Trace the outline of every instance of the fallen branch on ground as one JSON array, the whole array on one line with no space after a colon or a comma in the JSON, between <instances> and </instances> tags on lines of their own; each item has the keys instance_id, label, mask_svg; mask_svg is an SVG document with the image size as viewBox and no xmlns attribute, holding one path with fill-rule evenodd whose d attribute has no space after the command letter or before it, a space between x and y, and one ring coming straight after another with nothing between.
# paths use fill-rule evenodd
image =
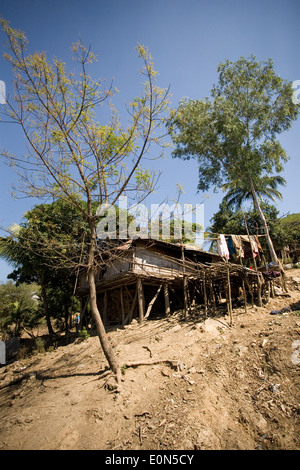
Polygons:
<instances>
[{"instance_id":1,"label":"fallen branch on ground","mask_svg":"<svg viewBox=\"0 0 300 470\"><path fill-rule=\"evenodd\" d=\"M158 360L152 359L148 359L150 360L135 361L127 362L123 364L123 367L129 368L130 367L136 367L144 365L153 365L163 363L167 363L171 365L173 367L177 369L179 364L179 361L177 360L163 359L156 359Z\"/></svg>"}]
</instances>

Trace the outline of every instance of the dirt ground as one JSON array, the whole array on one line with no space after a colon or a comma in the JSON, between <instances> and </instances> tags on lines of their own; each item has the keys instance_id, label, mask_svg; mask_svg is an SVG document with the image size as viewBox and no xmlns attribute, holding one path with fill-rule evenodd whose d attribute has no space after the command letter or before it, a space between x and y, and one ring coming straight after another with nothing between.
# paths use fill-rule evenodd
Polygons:
<instances>
[{"instance_id":1,"label":"dirt ground","mask_svg":"<svg viewBox=\"0 0 300 470\"><path fill-rule=\"evenodd\" d=\"M168 318L150 319L141 325L135 322L127 327L108 332L121 364L133 361L178 361L177 366L169 362L123 368L122 390L118 393L109 390L109 379L105 374L106 362L100 349L98 337L91 337L82 342L59 347L53 351L19 360L0 368L0 450L71 450L76 449L95 450L298 450L300 446L299 420L300 416L300 270L287 270L289 296L278 296L261 308L248 306L248 313L242 308L234 308L233 325L229 327L229 318L225 315L205 319L195 312L187 322L181 321L179 313ZM279 310L288 306L287 312L271 314L272 310Z\"/></svg>"}]
</instances>

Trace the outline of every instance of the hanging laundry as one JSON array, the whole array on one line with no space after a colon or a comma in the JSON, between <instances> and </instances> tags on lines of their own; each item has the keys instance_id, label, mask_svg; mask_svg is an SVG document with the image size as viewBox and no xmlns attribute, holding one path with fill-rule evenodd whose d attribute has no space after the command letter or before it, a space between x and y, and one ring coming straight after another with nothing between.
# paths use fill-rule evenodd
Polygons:
<instances>
[{"instance_id":1,"label":"hanging laundry","mask_svg":"<svg viewBox=\"0 0 300 470\"><path fill-rule=\"evenodd\" d=\"M231 235L230 235L227 240L227 243L229 251L231 255L236 255L236 250L234 246L233 240Z\"/></svg>"},{"instance_id":2,"label":"hanging laundry","mask_svg":"<svg viewBox=\"0 0 300 470\"><path fill-rule=\"evenodd\" d=\"M245 235L240 235L240 237L244 247L245 258L252 258L252 251L255 258L259 253L259 249L256 241L254 237L255 236L249 235L251 236ZM251 248L252 246L252 250Z\"/></svg>"},{"instance_id":3,"label":"hanging laundry","mask_svg":"<svg viewBox=\"0 0 300 470\"><path fill-rule=\"evenodd\" d=\"M240 235L231 235L233 244L235 248L237 258L239 259L245 257L244 249L242 241Z\"/></svg>"},{"instance_id":4,"label":"hanging laundry","mask_svg":"<svg viewBox=\"0 0 300 470\"><path fill-rule=\"evenodd\" d=\"M230 256L228 248L225 237L223 234L219 234L218 237L217 241L218 251L219 255L223 257L224 258L229 259Z\"/></svg>"}]
</instances>

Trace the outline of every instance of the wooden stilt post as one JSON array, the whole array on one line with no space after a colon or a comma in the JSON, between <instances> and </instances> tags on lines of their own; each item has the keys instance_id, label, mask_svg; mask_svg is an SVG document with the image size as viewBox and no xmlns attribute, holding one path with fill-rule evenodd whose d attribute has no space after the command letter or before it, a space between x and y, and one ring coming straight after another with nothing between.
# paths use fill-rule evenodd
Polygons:
<instances>
[{"instance_id":1,"label":"wooden stilt post","mask_svg":"<svg viewBox=\"0 0 300 470\"><path fill-rule=\"evenodd\" d=\"M146 313L144 317L144 320L146 320L149 316L151 312L153 306L161 290L162 286L162 284L160 284L155 295L149 303Z\"/></svg>"},{"instance_id":2,"label":"wooden stilt post","mask_svg":"<svg viewBox=\"0 0 300 470\"><path fill-rule=\"evenodd\" d=\"M257 286L258 302L258 306L262 306L261 291L261 283L260 279L259 274L257 271L257 266L251 242L251 240L246 219L244 212L243 211L243 215L246 229L249 240L250 247L252 255L252 257L255 269L257 273Z\"/></svg>"},{"instance_id":3,"label":"wooden stilt post","mask_svg":"<svg viewBox=\"0 0 300 470\"><path fill-rule=\"evenodd\" d=\"M144 317L144 299L143 286L142 281L140 277L138 277L137 280L138 299L139 315L139 321L140 323L143 321Z\"/></svg>"},{"instance_id":4,"label":"wooden stilt post","mask_svg":"<svg viewBox=\"0 0 300 470\"><path fill-rule=\"evenodd\" d=\"M186 272L185 263L184 246L182 240L181 241L181 257L183 265L183 284L184 304L184 318L186 319L188 315L188 281L187 277L185 273Z\"/></svg>"},{"instance_id":5,"label":"wooden stilt post","mask_svg":"<svg viewBox=\"0 0 300 470\"><path fill-rule=\"evenodd\" d=\"M246 287L244 277L242 280L242 285L244 300L244 305L245 313L247 313L247 302Z\"/></svg>"},{"instance_id":6,"label":"wooden stilt post","mask_svg":"<svg viewBox=\"0 0 300 470\"><path fill-rule=\"evenodd\" d=\"M196 303L196 288L194 285L193 287L192 299L191 306L194 307L195 307Z\"/></svg>"},{"instance_id":7,"label":"wooden stilt post","mask_svg":"<svg viewBox=\"0 0 300 470\"><path fill-rule=\"evenodd\" d=\"M205 315L205 318L207 318L207 297L206 280L206 272L204 272L203 288L204 298Z\"/></svg>"},{"instance_id":8,"label":"wooden stilt post","mask_svg":"<svg viewBox=\"0 0 300 470\"><path fill-rule=\"evenodd\" d=\"M245 313L247 313L247 298L246 291L245 276L243 272L242 285L242 287L244 299L244 303ZM239 258L241 266L243 267L243 264L241 255L240 254Z\"/></svg>"},{"instance_id":9,"label":"wooden stilt post","mask_svg":"<svg viewBox=\"0 0 300 470\"><path fill-rule=\"evenodd\" d=\"M135 294L133 299L130 311L128 315L128 323L131 323L133 314L133 312L136 306L138 293L138 289L136 288ZM127 320L126 318L124 321L124 325Z\"/></svg>"},{"instance_id":10,"label":"wooden stilt post","mask_svg":"<svg viewBox=\"0 0 300 470\"><path fill-rule=\"evenodd\" d=\"M229 265L227 269L227 273L228 295L228 301L227 306L230 319L230 325L232 325L232 307L231 290L230 274L230 270Z\"/></svg>"},{"instance_id":11,"label":"wooden stilt post","mask_svg":"<svg viewBox=\"0 0 300 470\"><path fill-rule=\"evenodd\" d=\"M187 293L188 285L188 280L186 275L184 275L183 280L184 305L184 315L185 319L187 318L188 314L188 310L189 306L188 305L188 291Z\"/></svg>"},{"instance_id":12,"label":"wooden stilt post","mask_svg":"<svg viewBox=\"0 0 300 470\"><path fill-rule=\"evenodd\" d=\"M167 317L170 315L170 308L169 293L168 284L165 283L164 286L164 290L165 308L165 313Z\"/></svg>"},{"instance_id":13,"label":"wooden stilt post","mask_svg":"<svg viewBox=\"0 0 300 470\"><path fill-rule=\"evenodd\" d=\"M133 300L133 298L129 290L126 285L124 286L127 293L131 300L132 302Z\"/></svg>"},{"instance_id":14,"label":"wooden stilt post","mask_svg":"<svg viewBox=\"0 0 300 470\"><path fill-rule=\"evenodd\" d=\"M212 279L210 277L209 283L210 291L210 295L213 308L213 313L216 314L216 302L215 295L213 287Z\"/></svg>"}]
</instances>

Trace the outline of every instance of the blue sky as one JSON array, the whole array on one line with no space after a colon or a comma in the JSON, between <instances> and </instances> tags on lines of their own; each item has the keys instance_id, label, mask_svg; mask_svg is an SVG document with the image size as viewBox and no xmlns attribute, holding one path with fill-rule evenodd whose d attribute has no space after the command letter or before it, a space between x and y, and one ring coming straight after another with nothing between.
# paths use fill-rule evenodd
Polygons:
<instances>
[{"instance_id":1,"label":"blue sky","mask_svg":"<svg viewBox=\"0 0 300 470\"><path fill-rule=\"evenodd\" d=\"M29 38L31 50L46 50L49 57L56 56L70 63L70 47L80 36L86 45L90 45L100 59L93 71L96 75L109 80L114 79L114 83L120 92L117 99L118 110L123 113L127 102L139 93L141 78L138 73L141 66L135 49L137 42L146 45L152 54L156 68L159 72L158 85L162 87L171 87L172 103L174 108L182 97L198 99L208 96L213 84L217 82L217 67L220 62L237 60L241 56L247 57L253 54L260 60L273 59L275 69L282 77L291 81L300 80L299 37L300 0L269 1L221 0L84 0L0 0L0 15L11 22L12 27L24 30ZM203 194L197 194L197 180L198 168L194 161L185 162L173 159L168 152L166 158L157 163L157 168L163 171L155 197L157 203L166 197L175 197L176 182L184 186L183 203L197 204L203 202ZM281 214L299 212L299 175L300 171L299 154L300 123L298 119L290 131L280 136L280 141L290 157L283 174L287 181L287 187L282 188L283 202L277 204ZM16 180L13 171L0 162L0 196L1 200L0 225L6 227L15 222L20 222L23 214L37 202L27 199L14 200L9 194L10 184ZM16 125L0 123L0 146L19 154L26 151L25 140ZM204 211L206 228L222 199L222 192L214 194L212 190L206 195ZM8 94L11 89L11 73L1 53L0 62L0 80L5 81ZM5 281L10 268L0 260L0 281ZM0 32L0 43L2 49L5 38Z\"/></svg>"}]
</instances>

